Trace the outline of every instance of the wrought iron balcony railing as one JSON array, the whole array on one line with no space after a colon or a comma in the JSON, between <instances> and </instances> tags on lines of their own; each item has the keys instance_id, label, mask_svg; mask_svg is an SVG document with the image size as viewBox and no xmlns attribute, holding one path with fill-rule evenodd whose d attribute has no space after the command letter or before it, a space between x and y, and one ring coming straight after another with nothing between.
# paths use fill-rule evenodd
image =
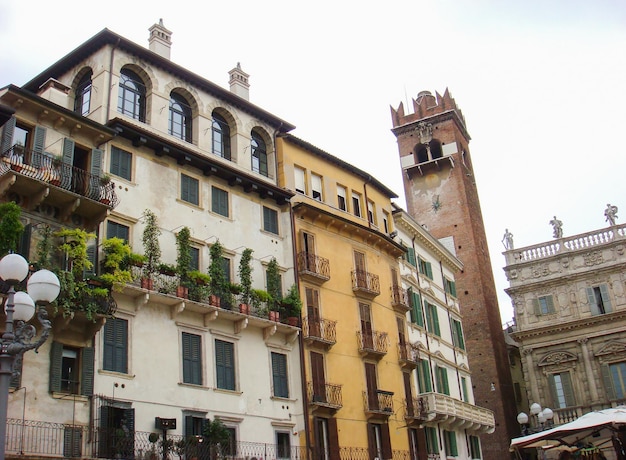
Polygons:
<instances>
[{"instance_id":1,"label":"wrought iron balcony railing","mask_svg":"<svg viewBox=\"0 0 626 460\"><path fill-rule=\"evenodd\" d=\"M308 252L300 252L297 257L298 273L302 276L306 277L308 281L319 282L321 283L330 280L330 267L329 260Z\"/></svg>"},{"instance_id":2,"label":"wrought iron balcony railing","mask_svg":"<svg viewBox=\"0 0 626 460\"><path fill-rule=\"evenodd\" d=\"M388 336L387 332L369 331L358 331L357 335L359 346L359 351L373 357L382 357L388 352Z\"/></svg>"},{"instance_id":3,"label":"wrought iron balcony railing","mask_svg":"<svg viewBox=\"0 0 626 460\"><path fill-rule=\"evenodd\" d=\"M380 284L378 275L362 270L354 270L351 272L352 278L352 287L353 291L370 297L374 297L380 294Z\"/></svg>"},{"instance_id":4,"label":"wrought iron balcony railing","mask_svg":"<svg viewBox=\"0 0 626 460\"><path fill-rule=\"evenodd\" d=\"M398 285L393 285L391 288L391 295L392 305L398 312L402 313L406 313L410 308L409 298L407 290Z\"/></svg>"},{"instance_id":5,"label":"wrought iron balcony railing","mask_svg":"<svg viewBox=\"0 0 626 460\"><path fill-rule=\"evenodd\" d=\"M373 391L364 391L363 396L365 412L371 415L382 415L387 417L394 413L393 404L393 392L378 389Z\"/></svg>"},{"instance_id":6,"label":"wrought iron balcony railing","mask_svg":"<svg viewBox=\"0 0 626 460\"><path fill-rule=\"evenodd\" d=\"M405 418L409 421L423 421L427 419L428 413L428 404L426 398L418 397L419 398L405 399L404 402Z\"/></svg>"},{"instance_id":7,"label":"wrought iron balcony railing","mask_svg":"<svg viewBox=\"0 0 626 460\"><path fill-rule=\"evenodd\" d=\"M408 343L398 343L399 358L401 365L411 368L415 368L419 361L419 351L418 347L412 344Z\"/></svg>"},{"instance_id":8,"label":"wrought iron balcony railing","mask_svg":"<svg viewBox=\"0 0 626 460\"><path fill-rule=\"evenodd\" d=\"M336 321L319 318L305 317L303 320L303 338L306 340L319 342L326 346L333 346L336 342Z\"/></svg>"},{"instance_id":9,"label":"wrought iron balcony railing","mask_svg":"<svg viewBox=\"0 0 626 460\"><path fill-rule=\"evenodd\" d=\"M311 405L321 406L332 409L338 409L342 407L342 387L341 385L326 383L316 383L309 381L307 384L307 391L308 403Z\"/></svg>"}]
</instances>

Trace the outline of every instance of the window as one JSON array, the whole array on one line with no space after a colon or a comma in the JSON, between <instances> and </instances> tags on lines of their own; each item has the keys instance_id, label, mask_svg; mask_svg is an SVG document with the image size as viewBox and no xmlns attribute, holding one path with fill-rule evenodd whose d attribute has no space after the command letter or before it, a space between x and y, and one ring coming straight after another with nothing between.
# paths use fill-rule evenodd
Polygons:
<instances>
[{"instance_id":1,"label":"window","mask_svg":"<svg viewBox=\"0 0 626 460\"><path fill-rule=\"evenodd\" d=\"M201 415L200 413L196 414L183 413L183 418L184 424L183 431L185 438L189 438L191 436L199 436L203 435L204 428L207 422L204 414Z\"/></svg>"},{"instance_id":2,"label":"window","mask_svg":"<svg viewBox=\"0 0 626 460\"><path fill-rule=\"evenodd\" d=\"M365 458L384 459L391 459L393 455L391 448L391 443L388 424L378 423L367 423L368 437L368 443L369 457Z\"/></svg>"},{"instance_id":3,"label":"window","mask_svg":"<svg viewBox=\"0 0 626 460\"><path fill-rule=\"evenodd\" d=\"M252 158L252 171L263 175L268 177L268 171L267 152L265 143L258 133L252 130L251 136Z\"/></svg>"},{"instance_id":4,"label":"window","mask_svg":"<svg viewBox=\"0 0 626 460\"><path fill-rule=\"evenodd\" d=\"M57 392L70 394L93 395L94 359L94 348L90 347L80 348L70 347L58 342L52 342L50 353L50 373L49 388L50 392Z\"/></svg>"},{"instance_id":5,"label":"window","mask_svg":"<svg viewBox=\"0 0 626 460\"><path fill-rule=\"evenodd\" d=\"M541 296L533 300L534 308L536 315L544 315L556 312L555 311L552 295L547 295L545 296Z\"/></svg>"},{"instance_id":6,"label":"window","mask_svg":"<svg viewBox=\"0 0 626 460\"><path fill-rule=\"evenodd\" d=\"M626 396L626 362L620 362L618 363L614 363L602 366L602 373L609 400L624 399Z\"/></svg>"},{"instance_id":7,"label":"window","mask_svg":"<svg viewBox=\"0 0 626 460\"><path fill-rule=\"evenodd\" d=\"M430 368L430 364L428 360L422 359L419 361L419 365L417 369L417 373L419 389L420 393L427 393L432 392L432 385Z\"/></svg>"},{"instance_id":8,"label":"window","mask_svg":"<svg viewBox=\"0 0 626 460\"><path fill-rule=\"evenodd\" d=\"M200 268L200 249L196 247L190 246L189 249L189 253L190 257L189 262L189 270L194 270L198 271Z\"/></svg>"},{"instance_id":9,"label":"window","mask_svg":"<svg viewBox=\"0 0 626 460\"><path fill-rule=\"evenodd\" d=\"M426 443L427 450L428 454L439 454L439 445L438 440L437 429L433 427L425 427Z\"/></svg>"},{"instance_id":10,"label":"window","mask_svg":"<svg viewBox=\"0 0 626 460\"><path fill-rule=\"evenodd\" d=\"M140 121L145 122L145 103L146 89L140 77L133 72L127 69L122 69L120 73L118 100L118 112L131 117Z\"/></svg>"},{"instance_id":11,"label":"window","mask_svg":"<svg viewBox=\"0 0 626 460\"><path fill-rule=\"evenodd\" d=\"M468 403L470 402L469 397L467 382L467 378L465 377L461 377L461 385L463 401Z\"/></svg>"},{"instance_id":12,"label":"window","mask_svg":"<svg viewBox=\"0 0 626 460\"><path fill-rule=\"evenodd\" d=\"M278 220L278 214L276 210L263 206L263 229L268 232L273 233L279 235Z\"/></svg>"},{"instance_id":13,"label":"window","mask_svg":"<svg viewBox=\"0 0 626 460\"><path fill-rule=\"evenodd\" d=\"M311 186L312 198L319 201L323 201L323 197L322 190L323 192L322 183L322 177L316 174L311 174Z\"/></svg>"},{"instance_id":14,"label":"window","mask_svg":"<svg viewBox=\"0 0 626 460\"><path fill-rule=\"evenodd\" d=\"M215 341L215 351L217 388L234 391L236 388L234 354L234 345L235 344L217 339Z\"/></svg>"},{"instance_id":15,"label":"window","mask_svg":"<svg viewBox=\"0 0 626 460\"><path fill-rule=\"evenodd\" d=\"M92 83L91 79L92 77L92 72L90 71L83 75L76 88L74 106L74 111L79 114L83 116L88 116L90 109L90 102Z\"/></svg>"},{"instance_id":16,"label":"window","mask_svg":"<svg viewBox=\"0 0 626 460\"><path fill-rule=\"evenodd\" d=\"M82 447L82 427L78 427L65 426L63 436L64 436L63 449L63 458L77 458L82 456L81 445Z\"/></svg>"},{"instance_id":17,"label":"window","mask_svg":"<svg viewBox=\"0 0 626 460\"><path fill-rule=\"evenodd\" d=\"M470 444L470 455L472 460L477 460L482 458L481 456L480 441L478 437L476 436L471 435L469 436Z\"/></svg>"},{"instance_id":18,"label":"window","mask_svg":"<svg viewBox=\"0 0 626 460\"><path fill-rule=\"evenodd\" d=\"M287 356L284 354L271 352L272 370L273 392L275 397L289 398L288 380L287 375Z\"/></svg>"},{"instance_id":19,"label":"window","mask_svg":"<svg viewBox=\"0 0 626 460\"><path fill-rule=\"evenodd\" d=\"M553 407L558 408L563 408L570 407L575 405L575 401L571 378L569 372L560 372L562 373L549 374L548 379L553 402Z\"/></svg>"},{"instance_id":20,"label":"window","mask_svg":"<svg viewBox=\"0 0 626 460\"><path fill-rule=\"evenodd\" d=\"M454 346L465 350L465 346L461 322L455 319L451 319L451 324L453 344Z\"/></svg>"},{"instance_id":21,"label":"window","mask_svg":"<svg viewBox=\"0 0 626 460\"><path fill-rule=\"evenodd\" d=\"M352 202L353 212L355 216L360 217L361 217L361 201L360 195L354 192L352 192Z\"/></svg>"},{"instance_id":22,"label":"window","mask_svg":"<svg viewBox=\"0 0 626 460\"><path fill-rule=\"evenodd\" d=\"M181 200L188 202L197 206L199 205L199 181L196 179L181 173Z\"/></svg>"},{"instance_id":23,"label":"window","mask_svg":"<svg viewBox=\"0 0 626 460\"><path fill-rule=\"evenodd\" d=\"M389 225L390 217L388 212L384 210L383 211L383 229L384 233L388 234L390 233L390 229Z\"/></svg>"},{"instance_id":24,"label":"window","mask_svg":"<svg viewBox=\"0 0 626 460\"><path fill-rule=\"evenodd\" d=\"M425 307L426 319L426 325L428 332L434 333L436 335L440 337L441 336L438 318L438 314L436 305L430 303L425 300L424 303Z\"/></svg>"},{"instance_id":25,"label":"window","mask_svg":"<svg viewBox=\"0 0 626 460\"><path fill-rule=\"evenodd\" d=\"M411 307L410 316L411 322L418 325L418 326L422 327L424 326L424 322L423 318L422 309L421 297L419 293L412 290L412 288L409 288L410 296Z\"/></svg>"},{"instance_id":26,"label":"window","mask_svg":"<svg viewBox=\"0 0 626 460\"><path fill-rule=\"evenodd\" d=\"M454 457L458 456L458 452L456 438L456 433L451 431L444 430L444 434L445 452L447 457Z\"/></svg>"},{"instance_id":27,"label":"window","mask_svg":"<svg viewBox=\"0 0 626 460\"><path fill-rule=\"evenodd\" d=\"M426 276L430 279L432 280L433 279L432 268L431 263L426 261L420 257L418 257L418 272Z\"/></svg>"},{"instance_id":28,"label":"window","mask_svg":"<svg viewBox=\"0 0 626 460\"><path fill-rule=\"evenodd\" d=\"M192 142L192 118L191 109L184 97L179 94L172 92L170 96L169 121L169 134L187 142Z\"/></svg>"},{"instance_id":29,"label":"window","mask_svg":"<svg viewBox=\"0 0 626 460\"><path fill-rule=\"evenodd\" d=\"M119 238L123 240L127 243L129 242L129 237L130 229L128 226L112 221L108 220L106 230L106 239L115 238Z\"/></svg>"},{"instance_id":30,"label":"window","mask_svg":"<svg viewBox=\"0 0 626 460\"><path fill-rule=\"evenodd\" d=\"M590 306L590 310L592 315L606 314L612 311L610 298L609 296L608 287L605 283L601 285L587 288L587 293L588 299Z\"/></svg>"},{"instance_id":31,"label":"window","mask_svg":"<svg viewBox=\"0 0 626 460\"><path fill-rule=\"evenodd\" d=\"M229 211L228 192L219 188L212 186L212 211L225 217L229 217Z\"/></svg>"},{"instance_id":32,"label":"window","mask_svg":"<svg viewBox=\"0 0 626 460\"><path fill-rule=\"evenodd\" d=\"M113 174L129 181L131 180L131 172L132 158L131 153L120 149L114 146L111 147L110 167L109 167L111 174Z\"/></svg>"},{"instance_id":33,"label":"window","mask_svg":"<svg viewBox=\"0 0 626 460\"><path fill-rule=\"evenodd\" d=\"M346 188L338 185L337 190L338 208L343 211L347 211L346 192Z\"/></svg>"},{"instance_id":34,"label":"window","mask_svg":"<svg viewBox=\"0 0 626 460\"><path fill-rule=\"evenodd\" d=\"M435 366L436 374L436 391L443 394L450 395L449 385L448 380L447 370L445 367Z\"/></svg>"},{"instance_id":35,"label":"window","mask_svg":"<svg viewBox=\"0 0 626 460\"><path fill-rule=\"evenodd\" d=\"M212 112L212 152L228 160L231 160L230 129L229 125L223 117L214 111Z\"/></svg>"},{"instance_id":36,"label":"window","mask_svg":"<svg viewBox=\"0 0 626 460\"><path fill-rule=\"evenodd\" d=\"M108 318L103 329L103 369L109 371L124 373L128 373L128 321L120 318Z\"/></svg>"},{"instance_id":37,"label":"window","mask_svg":"<svg viewBox=\"0 0 626 460\"><path fill-rule=\"evenodd\" d=\"M294 169L294 176L295 190L299 193L306 194L305 169L295 166Z\"/></svg>"},{"instance_id":38,"label":"window","mask_svg":"<svg viewBox=\"0 0 626 460\"><path fill-rule=\"evenodd\" d=\"M287 432L276 432L276 440L277 458L282 458L287 459L291 458L291 447L290 443L291 433Z\"/></svg>"},{"instance_id":39,"label":"window","mask_svg":"<svg viewBox=\"0 0 626 460\"><path fill-rule=\"evenodd\" d=\"M237 431L235 427L230 427L226 426L225 428L228 434L228 444L224 446L221 446L221 453L224 457L229 458L235 457L237 454Z\"/></svg>"},{"instance_id":40,"label":"window","mask_svg":"<svg viewBox=\"0 0 626 460\"><path fill-rule=\"evenodd\" d=\"M375 210L375 206L373 202L368 200L367 205L368 219L369 223L376 225Z\"/></svg>"},{"instance_id":41,"label":"window","mask_svg":"<svg viewBox=\"0 0 626 460\"><path fill-rule=\"evenodd\" d=\"M456 285L454 281L447 279L449 278L444 278L444 288L446 293L456 298L457 297L456 290Z\"/></svg>"},{"instance_id":42,"label":"window","mask_svg":"<svg viewBox=\"0 0 626 460\"><path fill-rule=\"evenodd\" d=\"M199 335L183 332L182 335L182 351L183 373L183 382L189 384L202 385L202 363L201 342L201 338Z\"/></svg>"},{"instance_id":43,"label":"window","mask_svg":"<svg viewBox=\"0 0 626 460\"><path fill-rule=\"evenodd\" d=\"M406 261L411 265L415 267L417 267L416 256L414 248L410 247L406 247L407 252L406 255Z\"/></svg>"}]
</instances>

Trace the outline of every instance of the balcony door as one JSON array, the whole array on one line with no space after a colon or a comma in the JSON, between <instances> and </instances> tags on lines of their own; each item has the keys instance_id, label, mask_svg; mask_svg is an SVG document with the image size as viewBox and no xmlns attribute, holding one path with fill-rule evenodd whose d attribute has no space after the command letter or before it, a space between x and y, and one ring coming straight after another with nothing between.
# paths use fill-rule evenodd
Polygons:
<instances>
[{"instance_id":1,"label":"balcony door","mask_svg":"<svg viewBox=\"0 0 626 460\"><path fill-rule=\"evenodd\" d=\"M322 354L315 352L311 352L310 354L313 391L312 400L314 402L327 402L326 395L326 387L324 367L324 357Z\"/></svg>"},{"instance_id":2,"label":"balcony door","mask_svg":"<svg viewBox=\"0 0 626 460\"><path fill-rule=\"evenodd\" d=\"M354 251L354 257L356 280L356 285L361 288L367 288L367 280L366 263L365 254L358 251Z\"/></svg>"},{"instance_id":3,"label":"balcony door","mask_svg":"<svg viewBox=\"0 0 626 460\"><path fill-rule=\"evenodd\" d=\"M367 391L368 404L368 408L375 411L379 410L378 391L377 383L376 366L374 363L365 363L365 372Z\"/></svg>"},{"instance_id":4,"label":"balcony door","mask_svg":"<svg viewBox=\"0 0 626 460\"><path fill-rule=\"evenodd\" d=\"M303 231L302 236L303 251L305 254L305 270L317 273L315 263L316 247L314 235Z\"/></svg>"},{"instance_id":5,"label":"balcony door","mask_svg":"<svg viewBox=\"0 0 626 460\"><path fill-rule=\"evenodd\" d=\"M319 291L310 288L306 288L306 292L307 312L309 332L309 336L313 337L317 337L321 338L321 331L319 303Z\"/></svg>"},{"instance_id":6,"label":"balcony door","mask_svg":"<svg viewBox=\"0 0 626 460\"><path fill-rule=\"evenodd\" d=\"M372 350L374 348L373 339L373 334L371 316L371 309L369 304L360 303L359 306L360 318L361 326L362 344L363 348Z\"/></svg>"}]
</instances>

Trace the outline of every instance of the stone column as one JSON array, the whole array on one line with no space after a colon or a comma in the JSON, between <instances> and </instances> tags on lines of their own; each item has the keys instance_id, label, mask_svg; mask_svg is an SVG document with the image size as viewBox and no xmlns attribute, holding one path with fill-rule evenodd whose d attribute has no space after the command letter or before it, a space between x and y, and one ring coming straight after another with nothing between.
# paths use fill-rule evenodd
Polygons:
<instances>
[{"instance_id":1,"label":"stone column","mask_svg":"<svg viewBox=\"0 0 626 460\"><path fill-rule=\"evenodd\" d=\"M589 354L589 350L587 344L589 338L583 338L578 340L578 342L581 346L583 359L585 370L587 382L587 386L589 390L592 403L598 401L599 396L597 390L594 379L593 367L592 366L591 358Z\"/></svg>"},{"instance_id":2,"label":"stone column","mask_svg":"<svg viewBox=\"0 0 626 460\"><path fill-rule=\"evenodd\" d=\"M525 369L528 375L528 380L526 381L530 384L531 396L530 400L536 402L540 401L539 389L538 387L537 380L534 369L534 364L532 355L533 349L531 348L524 348L521 352L525 355L526 361Z\"/></svg>"}]
</instances>

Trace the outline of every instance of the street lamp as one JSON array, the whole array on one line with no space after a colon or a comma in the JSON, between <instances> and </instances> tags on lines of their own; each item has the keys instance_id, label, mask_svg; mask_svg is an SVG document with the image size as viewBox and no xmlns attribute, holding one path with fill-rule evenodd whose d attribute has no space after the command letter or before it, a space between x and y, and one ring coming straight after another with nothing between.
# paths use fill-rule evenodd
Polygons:
<instances>
[{"instance_id":1,"label":"street lamp","mask_svg":"<svg viewBox=\"0 0 626 460\"><path fill-rule=\"evenodd\" d=\"M517 417L517 421L522 427L522 435L526 436L529 434L542 431L551 427L554 414L550 408L542 408L540 404L535 402L530 407L531 416L536 419L535 428L530 427L529 416L524 412L520 412Z\"/></svg>"},{"instance_id":2,"label":"street lamp","mask_svg":"<svg viewBox=\"0 0 626 460\"><path fill-rule=\"evenodd\" d=\"M22 281L27 277L29 270L29 264L23 257L17 254L8 254L0 260L0 276L9 286L5 309L6 316L5 329L0 340L0 460L4 460L5 455L7 415L9 390L15 360L25 352L32 349L37 350L46 340L51 329L51 325L44 305L55 300L60 293L60 284L56 275L48 270L40 270L31 275L27 283L27 292L15 292L14 286ZM41 335L37 341L31 342L37 333L34 326L26 323L33 317L37 303L41 304L37 312L38 320L42 327Z\"/></svg>"}]
</instances>

